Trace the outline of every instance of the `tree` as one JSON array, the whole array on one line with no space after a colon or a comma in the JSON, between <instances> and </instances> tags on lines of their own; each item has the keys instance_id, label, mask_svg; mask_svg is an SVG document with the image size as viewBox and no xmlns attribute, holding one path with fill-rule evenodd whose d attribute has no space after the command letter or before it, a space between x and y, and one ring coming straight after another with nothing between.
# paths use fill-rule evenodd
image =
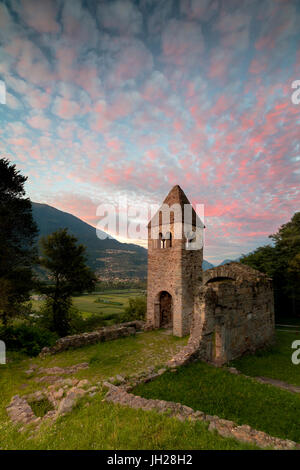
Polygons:
<instances>
[{"instance_id":1,"label":"tree","mask_svg":"<svg viewBox=\"0 0 300 470\"><path fill-rule=\"evenodd\" d=\"M140 297L131 298L129 299L129 303L127 307L125 308L123 313L121 316L121 321L124 322L136 320L145 320L147 305L146 297L144 296L138 296Z\"/></svg>"},{"instance_id":2,"label":"tree","mask_svg":"<svg viewBox=\"0 0 300 470\"><path fill-rule=\"evenodd\" d=\"M27 179L17 171L16 166L10 163L8 159L0 158L0 317L3 323L7 326L8 321L21 313L21 304L29 299L31 290L34 284L34 280L32 266L36 259L35 238L38 232L37 227L33 219L31 203L30 199L25 197L25 192L24 185Z\"/></svg>"},{"instance_id":3,"label":"tree","mask_svg":"<svg viewBox=\"0 0 300 470\"><path fill-rule=\"evenodd\" d=\"M268 274L273 279L275 303L275 311L277 315L283 316L287 316L291 315L295 316L300 314L300 212L297 212L288 223L282 225L279 229L277 233L269 236L273 240L274 246L268 245L257 249L252 253L242 257L241 262Z\"/></svg>"},{"instance_id":4,"label":"tree","mask_svg":"<svg viewBox=\"0 0 300 470\"><path fill-rule=\"evenodd\" d=\"M51 307L53 323L53 330L61 336L67 335L70 329L70 318L69 313L72 302L71 297L76 294L79 294L86 290L90 291L94 290L96 279L95 274L86 266L85 246L77 244L77 238L67 233L67 229L61 229L41 239L41 246L43 255L40 259L40 265L44 267L49 272L50 284L41 284L40 291L46 295L48 303Z\"/></svg>"}]
</instances>

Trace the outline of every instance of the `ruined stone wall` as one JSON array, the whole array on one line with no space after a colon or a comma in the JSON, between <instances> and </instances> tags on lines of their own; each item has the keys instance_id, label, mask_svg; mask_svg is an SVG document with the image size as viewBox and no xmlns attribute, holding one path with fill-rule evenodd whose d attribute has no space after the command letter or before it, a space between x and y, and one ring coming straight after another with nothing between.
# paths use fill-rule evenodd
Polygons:
<instances>
[{"instance_id":1,"label":"ruined stone wall","mask_svg":"<svg viewBox=\"0 0 300 470\"><path fill-rule=\"evenodd\" d=\"M272 341L274 334L274 321L273 292L269 282L261 280L257 282L244 280L242 281L232 281L226 282L222 281L210 283L210 285L217 295L217 303L214 313L214 326L212 355L211 360L222 363L229 361L240 356L246 352L252 352L267 345Z\"/></svg>"},{"instance_id":2,"label":"ruined stone wall","mask_svg":"<svg viewBox=\"0 0 300 470\"><path fill-rule=\"evenodd\" d=\"M203 275L203 284L196 298L190 338L187 346L170 361L170 365L180 365L194 359L201 359L218 364L223 364L248 352L253 352L258 349L266 346L272 342L274 337L274 307L272 281L264 274L238 263L231 263L226 265L206 271Z\"/></svg>"},{"instance_id":3,"label":"ruined stone wall","mask_svg":"<svg viewBox=\"0 0 300 470\"><path fill-rule=\"evenodd\" d=\"M144 329L145 322L136 320L134 321L116 325L109 327L104 327L92 332L90 332L63 337L56 341L55 345L51 347L47 347L43 348L40 354L42 356L50 354L55 354L66 350L72 348L77 348L88 345L94 344L99 342L108 341L132 335L135 335L136 331Z\"/></svg>"},{"instance_id":4,"label":"ruined stone wall","mask_svg":"<svg viewBox=\"0 0 300 470\"><path fill-rule=\"evenodd\" d=\"M193 317L194 307L199 290L202 284L202 271L203 253L203 249L191 250L186 249L183 246L181 263L182 287L182 328L182 336L186 335L190 333Z\"/></svg>"}]
</instances>

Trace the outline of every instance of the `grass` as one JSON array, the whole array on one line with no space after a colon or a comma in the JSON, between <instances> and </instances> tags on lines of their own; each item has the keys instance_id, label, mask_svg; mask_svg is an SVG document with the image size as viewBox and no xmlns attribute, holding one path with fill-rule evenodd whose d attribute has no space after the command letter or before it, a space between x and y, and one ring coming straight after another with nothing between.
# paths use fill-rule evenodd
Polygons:
<instances>
[{"instance_id":1,"label":"grass","mask_svg":"<svg viewBox=\"0 0 300 470\"><path fill-rule=\"evenodd\" d=\"M175 372L168 372L152 382L135 387L134 393L147 398L163 399L169 401L180 402L196 410L200 410L206 413L234 421L239 424L247 424L256 429L264 431L271 435L300 442L300 403L299 396L269 385L263 385L243 376L231 374L227 371L201 362L197 362L180 368Z\"/></svg>"},{"instance_id":2,"label":"grass","mask_svg":"<svg viewBox=\"0 0 300 470\"><path fill-rule=\"evenodd\" d=\"M74 409L72 413L62 418L51 426L44 425L38 434L31 438L15 431L10 427L2 428L0 439L1 449L67 450L113 450L154 449L160 450L177 449L202 449L229 450L255 449L254 446L243 444L231 439L226 439L208 431L205 423L182 423L175 419L159 415L154 412L145 412L117 406L103 402L103 395L99 395L91 401L89 406L85 407L87 401L83 400L79 406Z\"/></svg>"},{"instance_id":3,"label":"grass","mask_svg":"<svg viewBox=\"0 0 300 470\"><path fill-rule=\"evenodd\" d=\"M187 338L177 338L166 334L164 330L139 333L135 336L68 351L44 358L25 358L15 353L7 355L14 361L0 366L0 449L162 449L250 449L254 447L209 432L204 422L180 422L174 418L158 414L153 411L146 412L104 402L104 391L92 397L84 397L72 412L51 425L45 423L32 436L28 433L19 433L9 419L5 409L14 394L25 395L47 387L34 381L35 374L28 377L25 373L33 363L39 367L68 366L87 361L91 367L80 371L73 376L81 379L87 378L92 384L119 374L125 376L143 371L151 366L160 367L187 343ZM272 435L300 442L300 417L299 396L254 381L202 363L196 363L173 372L168 372L158 379L137 388L135 392L144 396L181 402L193 408L263 430ZM272 349L254 356L246 356L234 362L235 366L249 375L263 375L298 384L300 367L291 364L291 342L299 337L293 333L277 332L277 344ZM47 403L33 405L37 414L45 414L48 410Z\"/></svg>"},{"instance_id":4,"label":"grass","mask_svg":"<svg viewBox=\"0 0 300 470\"><path fill-rule=\"evenodd\" d=\"M74 375L79 378L87 378L93 383L117 374L125 375L141 371L150 366L160 366L187 342L187 338L177 338L167 335L163 330L139 334L135 336L65 352L44 359L38 358L15 361L1 367L0 382L1 395L0 412L0 449L47 449L156 449L251 449L255 447L229 439L225 439L214 433L209 432L205 423L181 422L175 419L149 411L135 410L104 402L104 391L91 398L84 397L71 413L61 418L53 424L43 424L38 432L32 435L28 433L19 433L8 417L5 409L14 394L27 394L43 388L42 384L35 383L32 377L26 376L25 372L32 363L40 367L66 366L85 361L90 362L90 368L81 371Z\"/></svg>"},{"instance_id":5,"label":"grass","mask_svg":"<svg viewBox=\"0 0 300 470\"><path fill-rule=\"evenodd\" d=\"M50 401L46 398L43 399L30 402L29 403L35 415L39 417L42 417L46 415L48 411L50 411L54 409L53 406Z\"/></svg>"},{"instance_id":6,"label":"grass","mask_svg":"<svg viewBox=\"0 0 300 470\"><path fill-rule=\"evenodd\" d=\"M300 386L300 365L294 365L291 360L291 356L294 351L291 347L294 340L300 340L300 334L296 332L292 332L276 331L276 344L272 347L265 351L252 355L245 356L232 362L231 364L246 375L255 376L263 376L284 381L288 383Z\"/></svg>"}]
</instances>

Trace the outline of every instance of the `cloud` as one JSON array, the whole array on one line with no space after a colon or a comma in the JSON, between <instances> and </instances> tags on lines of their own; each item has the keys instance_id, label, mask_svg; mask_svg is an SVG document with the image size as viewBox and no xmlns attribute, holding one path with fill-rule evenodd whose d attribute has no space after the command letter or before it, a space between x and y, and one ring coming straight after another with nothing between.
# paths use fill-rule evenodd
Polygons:
<instances>
[{"instance_id":1,"label":"cloud","mask_svg":"<svg viewBox=\"0 0 300 470\"><path fill-rule=\"evenodd\" d=\"M172 14L174 6L174 0L166 0L163 2L157 2L152 5L151 12L147 20L147 24L148 32L153 38L156 42L160 40L161 34L164 29L167 22Z\"/></svg>"},{"instance_id":2,"label":"cloud","mask_svg":"<svg viewBox=\"0 0 300 470\"><path fill-rule=\"evenodd\" d=\"M299 68L299 11L295 1L251 0L239 1L191 0L171 1L141 0L107 1L59 0L45 3L45 8L33 1L6 0L0 4L0 30L1 48L0 79L6 82L9 106L0 106L1 131L1 154L8 155L29 178L28 188L33 199L45 201L91 220L95 202L103 200L114 202L120 194L130 195L131 200L160 203L173 184L180 184L194 203L204 203L207 217L205 256L214 260L238 255L268 241L267 235L288 219L299 206L299 108L291 103L291 82L296 79Z\"/></svg>"},{"instance_id":3,"label":"cloud","mask_svg":"<svg viewBox=\"0 0 300 470\"><path fill-rule=\"evenodd\" d=\"M17 37L10 42L6 47L5 50L15 61L15 70L20 77L35 85L45 85L50 83L53 78L53 74L48 60L40 48L35 45L32 41L22 39Z\"/></svg>"},{"instance_id":4,"label":"cloud","mask_svg":"<svg viewBox=\"0 0 300 470\"><path fill-rule=\"evenodd\" d=\"M164 59L166 62L174 65L187 67L194 66L197 62L201 60L204 49L202 30L201 25L193 22L183 21L173 19L168 22L162 34L162 47Z\"/></svg>"},{"instance_id":5,"label":"cloud","mask_svg":"<svg viewBox=\"0 0 300 470\"><path fill-rule=\"evenodd\" d=\"M205 21L209 21L213 15L217 13L219 6L217 0L201 0L201 3L197 0L180 0L180 9L183 15L187 16L189 20L195 19Z\"/></svg>"},{"instance_id":6,"label":"cloud","mask_svg":"<svg viewBox=\"0 0 300 470\"><path fill-rule=\"evenodd\" d=\"M81 49L96 47L98 40L99 32L97 28L96 22L90 11L84 6L82 0L68 0L63 3L62 15L63 35L63 39L67 41L69 45L76 43L76 49L83 48Z\"/></svg>"},{"instance_id":7,"label":"cloud","mask_svg":"<svg viewBox=\"0 0 300 470\"><path fill-rule=\"evenodd\" d=\"M134 39L127 39L119 43L119 48L114 62L111 66L107 81L110 88L117 87L125 84L131 80L135 80L152 71L153 61L152 55L150 52L140 40Z\"/></svg>"},{"instance_id":8,"label":"cloud","mask_svg":"<svg viewBox=\"0 0 300 470\"><path fill-rule=\"evenodd\" d=\"M29 117L27 118L27 122L32 128L37 129L43 131L48 131L51 125L51 120L42 114L34 113L36 114L33 114Z\"/></svg>"},{"instance_id":9,"label":"cloud","mask_svg":"<svg viewBox=\"0 0 300 470\"><path fill-rule=\"evenodd\" d=\"M52 109L52 113L63 119L73 119L79 116L81 110L80 106L77 102L59 97L58 95L54 100Z\"/></svg>"},{"instance_id":10,"label":"cloud","mask_svg":"<svg viewBox=\"0 0 300 470\"><path fill-rule=\"evenodd\" d=\"M98 20L103 28L125 35L136 35L140 33L143 25L143 18L141 13L135 5L130 0L112 0L109 2L101 2L98 4L97 13Z\"/></svg>"},{"instance_id":11,"label":"cloud","mask_svg":"<svg viewBox=\"0 0 300 470\"><path fill-rule=\"evenodd\" d=\"M44 0L41 2L37 2L34 0L21 0L19 4L18 12L22 15L22 19L31 27L41 33L57 33L59 30L59 26L56 19L58 12L59 6L59 2L51 0Z\"/></svg>"}]
</instances>

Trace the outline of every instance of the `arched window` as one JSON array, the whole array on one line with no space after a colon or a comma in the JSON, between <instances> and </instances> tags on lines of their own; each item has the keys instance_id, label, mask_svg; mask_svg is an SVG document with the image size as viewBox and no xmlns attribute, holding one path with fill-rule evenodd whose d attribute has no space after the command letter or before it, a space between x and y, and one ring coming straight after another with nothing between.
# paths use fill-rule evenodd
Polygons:
<instances>
[{"instance_id":1,"label":"arched window","mask_svg":"<svg viewBox=\"0 0 300 470\"><path fill-rule=\"evenodd\" d=\"M196 241L196 232L193 230L189 232L188 233L186 236L186 248L187 248Z\"/></svg>"},{"instance_id":2,"label":"arched window","mask_svg":"<svg viewBox=\"0 0 300 470\"><path fill-rule=\"evenodd\" d=\"M172 246L172 234L169 232L168 231L165 235L165 242L166 248L171 248Z\"/></svg>"},{"instance_id":3,"label":"arched window","mask_svg":"<svg viewBox=\"0 0 300 470\"><path fill-rule=\"evenodd\" d=\"M158 246L158 248L165 249L163 248L168 248L172 247L172 235L169 231L165 234L159 233Z\"/></svg>"},{"instance_id":4,"label":"arched window","mask_svg":"<svg viewBox=\"0 0 300 470\"><path fill-rule=\"evenodd\" d=\"M159 233L158 248L162 248L166 247L164 245L165 241L163 237L162 233Z\"/></svg>"}]
</instances>

